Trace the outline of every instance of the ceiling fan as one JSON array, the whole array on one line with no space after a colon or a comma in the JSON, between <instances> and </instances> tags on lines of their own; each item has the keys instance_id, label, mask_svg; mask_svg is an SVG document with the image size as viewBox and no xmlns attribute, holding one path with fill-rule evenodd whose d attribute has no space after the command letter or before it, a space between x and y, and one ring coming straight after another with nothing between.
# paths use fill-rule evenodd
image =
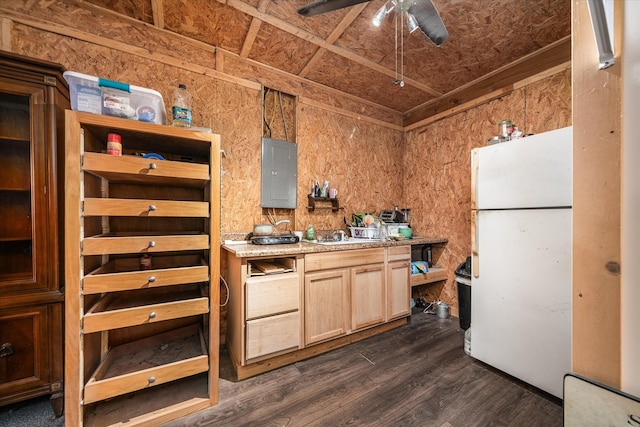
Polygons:
<instances>
[{"instance_id":1,"label":"ceiling fan","mask_svg":"<svg viewBox=\"0 0 640 427\"><path fill-rule=\"evenodd\" d=\"M448 37L448 32L436 8L431 0L388 0L385 4L374 16L374 24L379 25L386 15L392 12L399 14L406 12L408 21L409 31L419 28L436 46L440 46ZM362 3L367 2L372 0L319 0L315 2L299 8L297 11L302 16L308 17L317 15Z\"/></svg>"}]
</instances>

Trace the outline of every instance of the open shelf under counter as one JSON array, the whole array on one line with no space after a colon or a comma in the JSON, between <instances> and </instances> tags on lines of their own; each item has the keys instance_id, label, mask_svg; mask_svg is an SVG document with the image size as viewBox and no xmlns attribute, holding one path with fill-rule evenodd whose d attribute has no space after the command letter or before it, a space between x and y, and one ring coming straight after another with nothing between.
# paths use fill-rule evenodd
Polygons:
<instances>
[{"instance_id":1,"label":"open shelf under counter","mask_svg":"<svg viewBox=\"0 0 640 427\"><path fill-rule=\"evenodd\" d=\"M429 268L429 272L425 273L412 274L410 278L411 287L413 287L445 280L448 278L448 270L435 266Z\"/></svg>"}]
</instances>

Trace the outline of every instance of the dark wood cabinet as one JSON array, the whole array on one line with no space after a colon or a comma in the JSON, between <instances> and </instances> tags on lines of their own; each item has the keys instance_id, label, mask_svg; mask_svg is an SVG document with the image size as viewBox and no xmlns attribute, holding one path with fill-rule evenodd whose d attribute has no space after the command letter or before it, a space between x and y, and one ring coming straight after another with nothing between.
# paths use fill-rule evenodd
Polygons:
<instances>
[{"instance_id":1,"label":"dark wood cabinet","mask_svg":"<svg viewBox=\"0 0 640 427\"><path fill-rule=\"evenodd\" d=\"M63 366L63 249L61 243L62 230L61 191L63 180L62 156L64 139L64 110L70 108L68 88L62 76L63 69L58 65L0 52L0 406L51 393L53 407L57 415L62 414Z\"/></svg>"}]
</instances>

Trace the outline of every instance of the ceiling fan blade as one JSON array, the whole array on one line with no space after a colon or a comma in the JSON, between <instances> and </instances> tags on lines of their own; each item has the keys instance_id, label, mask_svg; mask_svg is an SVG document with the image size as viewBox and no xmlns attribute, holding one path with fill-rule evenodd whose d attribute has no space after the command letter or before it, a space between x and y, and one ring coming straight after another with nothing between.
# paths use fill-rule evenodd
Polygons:
<instances>
[{"instance_id":1,"label":"ceiling fan blade","mask_svg":"<svg viewBox=\"0 0 640 427\"><path fill-rule=\"evenodd\" d=\"M412 14L415 17L419 27L422 31L436 46L440 46L448 37L448 32L435 6L431 0L419 0L409 8L408 12Z\"/></svg>"},{"instance_id":2,"label":"ceiling fan blade","mask_svg":"<svg viewBox=\"0 0 640 427\"><path fill-rule=\"evenodd\" d=\"M301 15L308 17L332 11L362 3L367 2L372 0L320 0L305 6L299 8L297 12Z\"/></svg>"}]
</instances>

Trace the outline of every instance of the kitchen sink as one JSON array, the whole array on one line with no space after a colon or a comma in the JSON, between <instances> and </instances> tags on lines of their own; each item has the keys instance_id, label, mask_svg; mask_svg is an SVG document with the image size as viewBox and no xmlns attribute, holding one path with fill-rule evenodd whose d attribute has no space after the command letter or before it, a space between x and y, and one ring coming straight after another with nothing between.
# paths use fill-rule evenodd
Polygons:
<instances>
[{"instance_id":1,"label":"kitchen sink","mask_svg":"<svg viewBox=\"0 0 640 427\"><path fill-rule=\"evenodd\" d=\"M351 244L372 243L381 241L378 239L353 238L348 240L332 240L312 241L308 243L329 246L340 245Z\"/></svg>"}]
</instances>

